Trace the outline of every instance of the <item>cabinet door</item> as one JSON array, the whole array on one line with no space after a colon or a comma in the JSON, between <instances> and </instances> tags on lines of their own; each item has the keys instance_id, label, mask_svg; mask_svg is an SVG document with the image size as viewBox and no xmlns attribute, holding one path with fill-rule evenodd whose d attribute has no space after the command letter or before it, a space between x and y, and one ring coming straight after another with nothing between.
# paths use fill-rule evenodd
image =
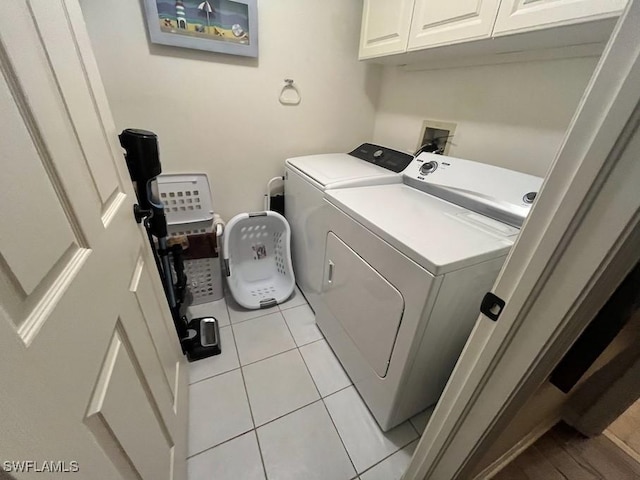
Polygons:
<instances>
[{"instance_id":1,"label":"cabinet door","mask_svg":"<svg viewBox=\"0 0 640 480\"><path fill-rule=\"evenodd\" d=\"M361 34L359 58L363 59L392 54L406 52L414 0L364 0L363 16Z\"/></svg>"},{"instance_id":2,"label":"cabinet door","mask_svg":"<svg viewBox=\"0 0 640 480\"><path fill-rule=\"evenodd\" d=\"M493 34L496 36L571 24L611 17L620 14L626 4L626 0L502 0L498 14Z\"/></svg>"},{"instance_id":3,"label":"cabinet door","mask_svg":"<svg viewBox=\"0 0 640 480\"><path fill-rule=\"evenodd\" d=\"M499 0L416 0L414 10L409 41L408 50L417 50L430 47L477 39L488 38L491 34L500 2Z\"/></svg>"}]
</instances>

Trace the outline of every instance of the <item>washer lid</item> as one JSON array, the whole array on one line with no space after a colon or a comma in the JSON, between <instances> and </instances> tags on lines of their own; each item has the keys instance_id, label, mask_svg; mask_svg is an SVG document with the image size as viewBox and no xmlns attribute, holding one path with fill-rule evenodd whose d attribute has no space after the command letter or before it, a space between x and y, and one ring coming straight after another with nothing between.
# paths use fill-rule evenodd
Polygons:
<instances>
[{"instance_id":1,"label":"washer lid","mask_svg":"<svg viewBox=\"0 0 640 480\"><path fill-rule=\"evenodd\" d=\"M400 173L395 173L389 170L354 157L345 153L325 154L296 157L285 160L286 164L296 169L316 182L323 188L328 188L340 186L340 184L356 182L378 180L383 181L387 180L400 182L402 178Z\"/></svg>"},{"instance_id":2,"label":"washer lid","mask_svg":"<svg viewBox=\"0 0 640 480\"><path fill-rule=\"evenodd\" d=\"M432 196L403 184L392 184L331 190L326 192L325 198L434 275L442 274L505 255L514 242L519 230L513 227Z\"/></svg>"}]
</instances>

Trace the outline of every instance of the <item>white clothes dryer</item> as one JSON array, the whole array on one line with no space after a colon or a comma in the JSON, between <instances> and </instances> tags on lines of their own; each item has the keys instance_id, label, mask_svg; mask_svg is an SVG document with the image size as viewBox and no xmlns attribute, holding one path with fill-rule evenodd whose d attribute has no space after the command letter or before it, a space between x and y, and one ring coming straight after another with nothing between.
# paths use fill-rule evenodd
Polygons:
<instances>
[{"instance_id":1,"label":"white clothes dryer","mask_svg":"<svg viewBox=\"0 0 640 480\"><path fill-rule=\"evenodd\" d=\"M482 298L491 288L542 183L540 178L488 165L450 157L422 153L405 169L402 183L330 190L325 193L324 221L328 226L321 293L316 314L316 321L365 402L383 430L388 430L437 401L477 319Z\"/></svg>"}]
</instances>

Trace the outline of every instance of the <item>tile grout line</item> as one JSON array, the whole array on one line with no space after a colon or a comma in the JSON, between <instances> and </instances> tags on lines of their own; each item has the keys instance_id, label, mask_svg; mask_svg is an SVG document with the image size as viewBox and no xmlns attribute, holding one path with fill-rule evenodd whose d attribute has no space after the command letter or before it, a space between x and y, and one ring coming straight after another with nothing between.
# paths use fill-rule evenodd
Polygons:
<instances>
[{"instance_id":1,"label":"tile grout line","mask_svg":"<svg viewBox=\"0 0 640 480\"><path fill-rule=\"evenodd\" d=\"M319 398L307 404L306 404L296 408L295 409L291 411L281 415L260 425L260 426L256 427L256 431L258 429L266 426L291 414L310 406L322 400Z\"/></svg>"},{"instance_id":2,"label":"tile grout line","mask_svg":"<svg viewBox=\"0 0 640 480\"><path fill-rule=\"evenodd\" d=\"M311 405L321 400L322 398L321 394L318 391L318 398L314 400L296 408L288 412L278 416L260 425L256 425L256 429L263 427L280 419L288 415ZM298 352L303 362L304 364L304 358L302 358L302 353ZM295 349L293 349L282 353L282 354L291 352ZM317 391L317 386L315 386L315 381L314 386ZM311 377L312 383L314 378ZM305 366L306 368L306 363Z\"/></svg>"},{"instance_id":3,"label":"tile grout line","mask_svg":"<svg viewBox=\"0 0 640 480\"><path fill-rule=\"evenodd\" d=\"M324 397L321 400L327 414L337 434L341 444L352 466L357 478L359 477L359 473L357 468L346 446L331 414L327 406Z\"/></svg>"},{"instance_id":4,"label":"tile grout line","mask_svg":"<svg viewBox=\"0 0 640 480\"><path fill-rule=\"evenodd\" d=\"M276 356L289 352L293 350L298 349L298 347L294 347L258 360L242 365L239 358L239 354L237 351L237 343L236 345L236 353L238 357L239 366L231 369L224 372L217 373L208 377L201 379L189 384L190 385L194 385L210 379L236 370L245 367L258 363L264 360L270 359ZM234 337L234 344L235 342L235 334L232 328L232 334ZM304 345L309 345L308 343Z\"/></svg>"},{"instance_id":5,"label":"tile grout line","mask_svg":"<svg viewBox=\"0 0 640 480\"><path fill-rule=\"evenodd\" d=\"M281 310L279 311L285 311L300 307L305 306L309 306L309 308L311 308L307 301L305 299L305 303L303 303L296 305L291 306L286 308L281 308L278 304L278 308Z\"/></svg>"},{"instance_id":6,"label":"tile grout line","mask_svg":"<svg viewBox=\"0 0 640 480\"><path fill-rule=\"evenodd\" d=\"M324 340L326 340L324 336L318 339L304 344L299 346L298 345L285 318L281 311L276 313L280 313L280 314L289 332L294 343L294 347L287 349L275 354L270 355L266 357L248 363L243 365L239 357L239 352L238 357L240 365L240 368L242 368L276 356L317 342ZM251 320L255 320L263 317L257 317L252 319L247 320L237 323L244 323ZM217 374L213 376L220 375ZM229 326L233 326L233 324ZM274 314L277 312L272 313ZM235 331L234 336L235 338ZM236 345L237 348L237 342Z\"/></svg>"},{"instance_id":7,"label":"tile grout line","mask_svg":"<svg viewBox=\"0 0 640 480\"><path fill-rule=\"evenodd\" d=\"M235 325L247 322L248 321L255 320L261 318L278 313L282 313L280 312L282 311L278 310L270 313L266 313L252 317L237 321L233 322L231 319L231 315L229 312L230 320L230 325ZM255 310L258 311L260 310Z\"/></svg>"},{"instance_id":8,"label":"tile grout line","mask_svg":"<svg viewBox=\"0 0 640 480\"><path fill-rule=\"evenodd\" d=\"M321 401L323 399L318 399L299 407L289 412L271 420L259 426L245 431L229 439L219 443L207 448L187 457L187 458L191 458L199 455L213 449L225 444L231 441L251 432L255 431L257 436L257 430L289 415L312 405Z\"/></svg>"},{"instance_id":9,"label":"tile grout line","mask_svg":"<svg viewBox=\"0 0 640 480\"><path fill-rule=\"evenodd\" d=\"M408 446L415 441L420 440L421 436L417 429L409 419L409 423L418 436L418 438L414 439L383 458L362 472L358 472L331 415L325 402L325 399L341 392L354 385L352 383L333 392L323 397L300 349L305 346L325 340L324 335L323 338L290 349L254 362L205 378L191 384L188 386L240 369L246 396L252 421L253 428L215 445L187 457L189 459L204 453L227 443L251 432L255 432L254 433L258 446L265 477L268 478L258 434L257 429L263 427L280 419L318 402L322 402L334 428L356 474L351 480L358 479L360 475L367 472ZM243 367L248 366L294 350L298 350L300 356L320 398L266 422L258 427L255 422L244 376ZM236 349L236 356L240 365L239 354L235 337L235 333L232 328L232 336ZM285 318L285 325L293 338L293 335ZM225 298L225 305L228 311L228 305ZM262 317L255 317L244 321L255 319ZM231 322L228 326L232 327Z\"/></svg>"},{"instance_id":10,"label":"tile grout line","mask_svg":"<svg viewBox=\"0 0 640 480\"><path fill-rule=\"evenodd\" d=\"M258 447L259 453L265 479L268 479L267 473L261 446L258 438L255 421L249 396L245 378L240 359L238 346L235 337L235 332L232 326L232 335L236 349L236 354L240 367L240 371L243 384L253 426L253 430L256 441ZM228 305L225 298L225 304L231 320L231 317Z\"/></svg>"},{"instance_id":11,"label":"tile grout line","mask_svg":"<svg viewBox=\"0 0 640 480\"><path fill-rule=\"evenodd\" d=\"M243 379L243 385L245 389L245 396L247 396L247 400L249 407L253 428L232 437L224 441L211 446L191 455L187 455L187 459L189 459L202 454L208 451L223 445L248 433L255 430L255 423L253 420L250 403L247 395L246 384L244 383L244 379L241 372L240 372ZM239 367L205 378L189 384L189 389L191 386L216 377L222 375L233 372L242 368L239 365ZM232 339L236 348L236 356L240 365L240 359L238 355L237 346L233 329L231 329ZM222 297L225 303L225 308L228 314L228 307L226 297ZM231 324L227 326L231 327Z\"/></svg>"},{"instance_id":12,"label":"tile grout line","mask_svg":"<svg viewBox=\"0 0 640 480\"><path fill-rule=\"evenodd\" d=\"M240 368L246 367L257 363L274 357L281 354L289 352L299 348L296 346L293 347L275 354L270 355L266 357L247 363L243 365L239 359L240 364ZM295 344L295 339L294 341L294 346Z\"/></svg>"},{"instance_id":13,"label":"tile grout line","mask_svg":"<svg viewBox=\"0 0 640 480\"><path fill-rule=\"evenodd\" d=\"M230 442L253 431L257 443L264 474L268 478L258 434L256 430L280 419L318 402L322 403L347 456L356 474L351 480L359 479L361 474L366 473L416 441L420 441L421 435L409 418L408 422L419 437L410 441L361 472L358 471L349 453L331 414L326 404L325 399L351 387L353 383L323 397L300 349L305 346L322 341L327 341L325 337L313 341L300 346L298 346L284 315L282 310L278 310L285 322L287 329L294 340L295 347L245 365L241 365L234 329L231 328L232 337L236 350L236 356L240 366L236 368L200 380L188 385L190 386L221 375L240 369L253 427L253 428L187 457L190 459ZM258 427L255 422L244 375L243 368L288 352L297 350L320 398L266 422ZM231 320L228 303L224 297L226 310L229 315L230 323L225 326L233 327L234 323ZM241 321L236 324L260 318L271 314L267 314ZM284 310L305 306L304 303Z\"/></svg>"},{"instance_id":14,"label":"tile grout line","mask_svg":"<svg viewBox=\"0 0 640 480\"><path fill-rule=\"evenodd\" d=\"M189 386L195 385L203 382L217 377L223 375L227 373L230 373L241 368L240 366L229 369L223 372L217 373L213 375L200 379L189 384Z\"/></svg>"},{"instance_id":15,"label":"tile grout line","mask_svg":"<svg viewBox=\"0 0 640 480\"><path fill-rule=\"evenodd\" d=\"M254 428L253 432L255 437L262 465L265 478L265 480L268 480L268 474L267 472L263 454L262 449L257 431L257 428Z\"/></svg>"},{"instance_id":16,"label":"tile grout line","mask_svg":"<svg viewBox=\"0 0 640 480\"><path fill-rule=\"evenodd\" d=\"M216 444L191 455L187 455L187 460L191 459L195 457L217 448L241 437L256 430L252 428L236 435L222 442Z\"/></svg>"},{"instance_id":17,"label":"tile grout line","mask_svg":"<svg viewBox=\"0 0 640 480\"><path fill-rule=\"evenodd\" d=\"M270 359L276 356L289 352L293 350L302 348L322 341L327 341L324 337L323 338L307 343L298 347L297 346L255 361L242 365L240 362L239 355L237 351L237 343L236 346L236 354L239 362L239 366L232 368L228 370L211 375L188 384L190 385L188 386L197 384L224 374L229 373L238 369L249 366L264 360ZM232 336L236 336L235 335L232 328ZM222 328L232 327L229 325ZM339 390L330 394L331 395ZM235 343L235 337L234 339L234 345ZM343 387L342 389L348 387ZM294 341L295 344L295 338Z\"/></svg>"},{"instance_id":18,"label":"tile grout line","mask_svg":"<svg viewBox=\"0 0 640 480\"><path fill-rule=\"evenodd\" d=\"M309 375L315 388L320 400L322 399L322 395L318 388L316 383L307 365L303 355L302 354L298 345L297 347L297 343L289 326L285 319L284 319L287 329L294 340L295 345L296 343L296 348L300 357L302 360L305 367L305 369ZM314 316L314 320L315 322L315 318ZM284 318L284 314L283 317Z\"/></svg>"},{"instance_id":19,"label":"tile grout line","mask_svg":"<svg viewBox=\"0 0 640 480\"><path fill-rule=\"evenodd\" d=\"M230 310L227 303L225 298L225 302L227 310L229 317L229 325L224 325L229 326L242 323L260 318L277 313L284 313L282 312L305 306L309 306L308 303L297 305L283 309L281 309L277 306L278 310L274 312L269 313L265 313L240 320L234 322L231 315ZM253 311L261 311L259 308Z\"/></svg>"},{"instance_id":20,"label":"tile grout line","mask_svg":"<svg viewBox=\"0 0 640 480\"><path fill-rule=\"evenodd\" d=\"M358 476L366 472L384 461L393 455L405 448L413 442L421 439L421 435L417 431L417 430L410 421L411 420L406 420L411 426L418 436L418 438L415 438L403 445L398 448L391 453L362 472L357 472ZM348 386L334 392L322 398L323 404L325 399L330 397L348 388L353 386L355 390L355 387L353 383ZM326 408L331 419L334 424L334 428L338 429L337 428L325 403L325 408ZM342 440L339 431L338 430L338 434L342 442ZM346 451L346 445L345 448ZM348 449L347 452L348 455Z\"/></svg>"},{"instance_id":21,"label":"tile grout line","mask_svg":"<svg viewBox=\"0 0 640 480\"><path fill-rule=\"evenodd\" d=\"M299 353L302 358L303 362L308 373L311 378L314 385L320 397L320 401L321 401L341 444L353 469L355 473L355 477L350 477L352 480L358 478L359 474L357 469L340 434L330 413L324 399L308 366L304 357L300 351L300 347L298 347ZM289 327L285 318L285 323L288 329ZM315 311L314 313L314 323L315 321ZM344 388L348 388L350 385Z\"/></svg>"},{"instance_id":22,"label":"tile grout line","mask_svg":"<svg viewBox=\"0 0 640 480\"><path fill-rule=\"evenodd\" d=\"M388 455L373 465L364 470L360 473L357 475L361 475L371 470L391 457L396 454L400 452L405 448L409 446L412 443L416 441L420 441L421 437L420 436L416 439L414 439L408 443L399 448L399 449Z\"/></svg>"},{"instance_id":23,"label":"tile grout line","mask_svg":"<svg viewBox=\"0 0 640 480\"><path fill-rule=\"evenodd\" d=\"M220 300L224 300L227 313L229 320L229 325L221 325L220 328L242 323L276 313L282 313L285 311L304 306L309 306L308 302L297 305L285 308L284 309L277 305L278 310L274 312L261 314L233 322L229 306L225 296ZM255 310L247 310L257 312L262 311L260 308ZM214 301L212 302L206 302L209 303L214 303L218 301Z\"/></svg>"},{"instance_id":24,"label":"tile grout line","mask_svg":"<svg viewBox=\"0 0 640 480\"><path fill-rule=\"evenodd\" d=\"M257 437L257 429L261 428L309 406L322 401L333 425L351 462L351 459L334 422L324 400L329 397L339 393L353 386L353 383L328 395L296 408L265 423L243 432L229 439L198 452L192 455L188 456L188 458L192 458L196 456L218 447L249 433L255 430L258 441L259 446L259 437ZM419 434L418 438L414 439L403 445L362 472L359 475L366 472L384 461L401 450L405 448L416 440L420 440L421 436ZM313 385L317 388L315 382L312 377ZM352 462L355 471L357 471ZM248 402L250 406L250 401L248 401Z\"/></svg>"},{"instance_id":25,"label":"tile grout line","mask_svg":"<svg viewBox=\"0 0 640 480\"><path fill-rule=\"evenodd\" d=\"M260 450L259 438L257 435L257 429L265 426L316 403L322 402L324 398L321 398L303 406L297 408L283 415L271 420L260 426L243 432L224 441L207 448L187 457L187 459L193 458L230 442L250 433L255 432L256 438ZM415 441L420 439L418 437L382 459L353 478L357 478L361 474L365 473L406 447ZM329 412L327 412L338 435L342 444L342 440ZM343 387L345 388L333 393L336 393L350 387ZM348 452L343 443L343 446L349 457ZM354 471L357 471L354 465Z\"/></svg>"}]
</instances>

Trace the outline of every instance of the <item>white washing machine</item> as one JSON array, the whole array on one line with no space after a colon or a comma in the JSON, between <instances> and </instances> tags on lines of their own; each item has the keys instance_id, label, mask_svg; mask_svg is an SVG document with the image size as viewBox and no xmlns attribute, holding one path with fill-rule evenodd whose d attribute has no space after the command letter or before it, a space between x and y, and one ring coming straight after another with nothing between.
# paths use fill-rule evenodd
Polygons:
<instances>
[{"instance_id":1,"label":"white washing machine","mask_svg":"<svg viewBox=\"0 0 640 480\"><path fill-rule=\"evenodd\" d=\"M482 298L491 288L529 210L543 179L501 168L454 158L422 153L405 170L402 183L332 190L325 193L327 205L324 222L328 225L321 296L316 313L316 321L365 402L383 430L388 430L437 401L478 316Z\"/></svg>"},{"instance_id":2,"label":"white washing machine","mask_svg":"<svg viewBox=\"0 0 640 480\"><path fill-rule=\"evenodd\" d=\"M349 153L312 155L290 158L285 162L285 215L290 225L292 233L292 253L293 265L297 283L314 310L316 310L322 282L323 264L327 226L324 222L323 210L327 208L323 198L326 190L330 189L403 182L401 172L409 165L413 156L377 145L364 144Z\"/></svg>"}]
</instances>

